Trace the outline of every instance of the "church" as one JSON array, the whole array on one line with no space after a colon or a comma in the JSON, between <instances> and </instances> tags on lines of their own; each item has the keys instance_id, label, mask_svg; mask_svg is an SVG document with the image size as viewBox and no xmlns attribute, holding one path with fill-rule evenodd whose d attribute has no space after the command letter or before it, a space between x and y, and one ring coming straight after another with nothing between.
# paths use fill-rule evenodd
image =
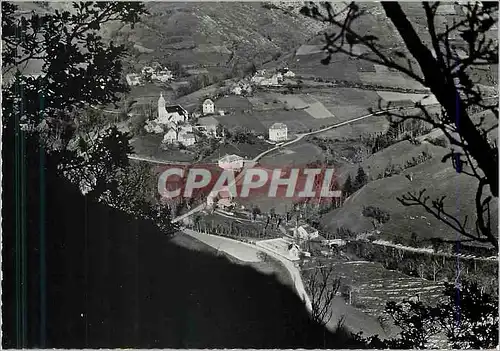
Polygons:
<instances>
[{"instance_id":1,"label":"church","mask_svg":"<svg viewBox=\"0 0 500 351\"><path fill-rule=\"evenodd\" d=\"M162 92L158 101L158 114L157 123L165 125L170 125L174 124L177 125L181 123L187 122L188 118L188 112L183 108L179 105L173 105L167 106L164 98Z\"/></svg>"}]
</instances>

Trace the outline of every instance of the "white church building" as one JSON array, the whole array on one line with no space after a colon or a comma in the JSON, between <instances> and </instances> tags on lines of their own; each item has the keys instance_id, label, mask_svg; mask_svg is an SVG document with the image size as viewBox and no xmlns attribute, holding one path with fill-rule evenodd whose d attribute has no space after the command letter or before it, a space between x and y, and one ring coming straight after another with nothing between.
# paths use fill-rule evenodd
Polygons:
<instances>
[{"instance_id":1,"label":"white church building","mask_svg":"<svg viewBox=\"0 0 500 351\"><path fill-rule=\"evenodd\" d=\"M173 124L177 124L187 122L189 113L183 108L179 105L175 105L167 106L164 98L162 92L158 101L158 118L157 123L168 125Z\"/></svg>"}]
</instances>

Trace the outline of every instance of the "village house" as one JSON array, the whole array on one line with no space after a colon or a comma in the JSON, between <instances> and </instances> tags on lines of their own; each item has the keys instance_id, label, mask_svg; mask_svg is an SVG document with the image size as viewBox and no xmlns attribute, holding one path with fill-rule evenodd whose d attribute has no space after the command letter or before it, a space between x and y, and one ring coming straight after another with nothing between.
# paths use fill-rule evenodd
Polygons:
<instances>
[{"instance_id":1,"label":"village house","mask_svg":"<svg viewBox=\"0 0 500 351\"><path fill-rule=\"evenodd\" d=\"M136 86L141 85L140 75L133 73L135 74L127 74L126 76L126 80L129 86Z\"/></svg>"},{"instance_id":2,"label":"village house","mask_svg":"<svg viewBox=\"0 0 500 351\"><path fill-rule=\"evenodd\" d=\"M185 146L191 146L195 144L196 140L194 135L192 126L188 125L183 125L178 127L169 127L163 138L163 143L172 144L176 142Z\"/></svg>"},{"instance_id":3,"label":"village house","mask_svg":"<svg viewBox=\"0 0 500 351\"><path fill-rule=\"evenodd\" d=\"M295 77L295 73L289 70L287 71L283 74L283 77L288 78L293 78Z\"/></svg>"},{"instance_id":4,"label":"village house","mask_svg":"<svg viewBox=\"0 0 500 351\"><path fill-rule=\"evenodd\" d=\"M143 67L141 71L143 77L148 80L159 81L164 83L169 81L173 79L173 75L171 71L165 68L162 68L160 64L158 63L154 63L153 62L152 67L148 66Z\"/></svg>"},{"instance_id":5,"label":"village house","mask_svg":"<svg viewBox=\"0 0 500 351\"><path fill-rule=\"evenodd\" d=\"M217 137L217 127L219 123L214 117L208 116L210 117L203 117L199 118L198 123L198 125L203 128L199 128L207 133L207 134L212 136Z\"/></svg>"},{"instance_id":6,"label":"village house","mask_svg":"<svg viewBox=\"0 0 500 351\"><path fill-rule=\"evenodd\" d=\"M287 126L283 123L274 123L269 129L269 140L276 142L285 141L288 139L287 132Z\"/></svg>"},{"instance_id":7,"label":"village house","mask_svg":"<svg viewBox=\"0 0 500 351\"><path fill-rule=\"evenodd\" d=\"M297 244L293 243L292 243L288 245L288 254L290 258L290 259L295 260L299 259L301 250L300 249Z\"/></svg>"},{"instance_id":8,"label":"village house","mask_svg":"<svg viewBox=\"0 0 500 351\"><path fill-rule=\"evenodd\" d=\"M170 144L171 144L177 141L177 131L173 128L169 128L165 134L163 138L163 143Z\"/></svg>"},{"instance_id":9,"label":"village house","mask_svg":"<svg viewBox=\"0 0 500 351\"><path fill-rule=\"evenodd\" d=\"M195 136L193 132L192 131L182 130L178 132L178 137L177 141L184 146L191 146L195 144L196 142Z\"/></svg>"},{"instance_id":10,"label":"village house","mask_svg":"<svg viewBox=\"0 0 500 351\"><path fill-rule=\"evenodd\" d=\"M205 99L202 105L202 110L204 115L211 114L213 114L215 109L214 102L210 99Z\"/></svg>"},{"instance_id":11,"label":"village house","mask_svg":"<svg viewBox=\"0 0 500 351\"><path fill-rule=\"evenodd\" d=\"M218 163L219 167L220 167L226 170L230 169L235 170L242 169L244 164L244 160L243 157L233 154L231 155L226 155L219 160Z\"/></svg>"},{"instance_id":12,"label":"village house","mask_svg":"<svg viewBox=\"0 0 500 351\"><path fill-rule=\"evenodd\" d=\"M211 191L207 197L207 204L209 207L213 207L216 203L219 204L219 202L223 199L222 206L228 205L229 206L234 204L232 201L234 197L233 195L227 186L223 187L218 191L216 190Z\"/></svg>"}]
</instances>

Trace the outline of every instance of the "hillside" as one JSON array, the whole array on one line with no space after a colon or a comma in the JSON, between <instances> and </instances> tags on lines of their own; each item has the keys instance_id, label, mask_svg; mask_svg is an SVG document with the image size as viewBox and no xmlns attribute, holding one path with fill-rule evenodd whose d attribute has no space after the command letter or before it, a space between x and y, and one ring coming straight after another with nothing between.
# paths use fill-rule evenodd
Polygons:
<instances>
[{"instance_id":1,"label":"hillside","mask_svg":"<svg viewBox=\"0 0 500 351\"><path fill-rule=\"evenodd\" d=\"M372 181L347 199L342 207L323 216L323 224L334 231L338 228L345 227L357 232L373 230L372 220L362 215L363 206L373 206L378 207L390 213L390 220L380 228L383 237L391 239L397 236L409 237L413 231L421 238L440 237L450 239L456 238L456 233L447 226L430 215L421 207L405 207L396 200L409 191L417 192L422 189L427 189L427 194L433 199L445 195L446 210L462 219L467 215L471 217L468 222L469 230L474 228L475 209L474 200L477 184L473 178L462 174L457 174L449 162L441 162L442 155L446 153L447 149L438 147L424 143L416 147L405 141L394 145L373 155L361 164L374 179L390 163L397 165L407 161L424 150L432 154L433 158L417 166L407 169L399 175ZM497 214L498 202L494 201L491 210L493 227L497 232L498 212ZM352 166L343 172L343 179L348 172L354 177L357 167ZM403 175L413 173L412 182Z\"/></svg>"},{"instance_id":2,"label":"hillside","mask_svg":"<svg viewBox=\"0 0 500 351\"><path fill-rule=\"evenodd\" d=\"M190 2L186 3L168 2L151 2L146 5L151 14L144 17L143 22L134 28L123 28L116 34L117 38L131 44L138 61L154 59L176 62L187 65L211 67L218 66L231 69L234 64L244 66L253 62L257 64L271 60L301 44L321 29L322 25L314 21L305 19L298 14L285 13L281 10L265 8L262 3L253 2L218 3Z\"/></svg>"}]
</instances>

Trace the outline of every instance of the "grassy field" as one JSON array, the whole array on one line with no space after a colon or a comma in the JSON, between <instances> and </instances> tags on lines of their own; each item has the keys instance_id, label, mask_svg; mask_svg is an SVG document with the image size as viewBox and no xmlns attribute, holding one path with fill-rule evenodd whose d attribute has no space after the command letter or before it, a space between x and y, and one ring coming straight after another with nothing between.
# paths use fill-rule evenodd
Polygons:
<instances>
[{"instance_id":1,"label":"grassy field","mask_svg":"<svg viewBox=\"0 0 500 351\"><path fill-rule=\"evenodd\" d=\"M375 179L381 174L383 174L385 167L391 164L403 166L414 157L418 156L423 152L427 152L437 159L441 159L448 151L448 149L433 145L427 142L417 145L412 144L408 141L402 141L367 157L364 161L359 164L353 165L347 165L344 167L339 169L339 173L338 175L342 182L343 182L349 173L353 179L355 177L358 167L361 166L369 176Z\"/></svg>"},{"instance_id":2,"label":"grassy field","mask_svg":"<svg viewBox=\"0 0 500 351\"><path fill-rule=\"evenodd\" d=\"M131 145L134 149L136 155L139 156L150 158L161 161L191 161L195 160L197 156L195 152L176 150L163 150L160 146L163 139L163 135L151 134L147 134L147 135L135 137L135 138L131 140Z\"/></svg>"},{"instance_id":3,"label":"grassy field","mask_svg":"<svg viewBox=\"0 0 500 351\"><path fill-rule=\"evenodd\" d=\"M310 143L302 141L299 141L283 149L277 150L263 157L259 162L262 166L281 166L296 165L297 167L304 166L308 163L323 159L323 154L320 148Z\"/></svg>"},{"instance_id":4,"label":"grassy field","mask_svg":"<svg viewBox=\"0 0 500 351\"><path fill-rule=\"evenodd\" d=\"M245 110L249 110L252 108L252 104L248 100L246 97L231 95L223 97L214 101L216 111L217 110L222 110L226 112L241 112Z\"/></svg>"},{"instance_id":5,"label":"grassy field","mask_svg":"<svg viewBox=\"0 0 500 351\"><path fill-rule=\"evenodd\" d=\"M205 158L205 162L206 161L216 162L222 157L227 154L236 154L242 157L250 159L255 157L260 153L272 147L267 143L261 142L253 144L242 143L238 144L226 144L222 145L213 153L209 156Z\"/></svg>"}]
</instances>

